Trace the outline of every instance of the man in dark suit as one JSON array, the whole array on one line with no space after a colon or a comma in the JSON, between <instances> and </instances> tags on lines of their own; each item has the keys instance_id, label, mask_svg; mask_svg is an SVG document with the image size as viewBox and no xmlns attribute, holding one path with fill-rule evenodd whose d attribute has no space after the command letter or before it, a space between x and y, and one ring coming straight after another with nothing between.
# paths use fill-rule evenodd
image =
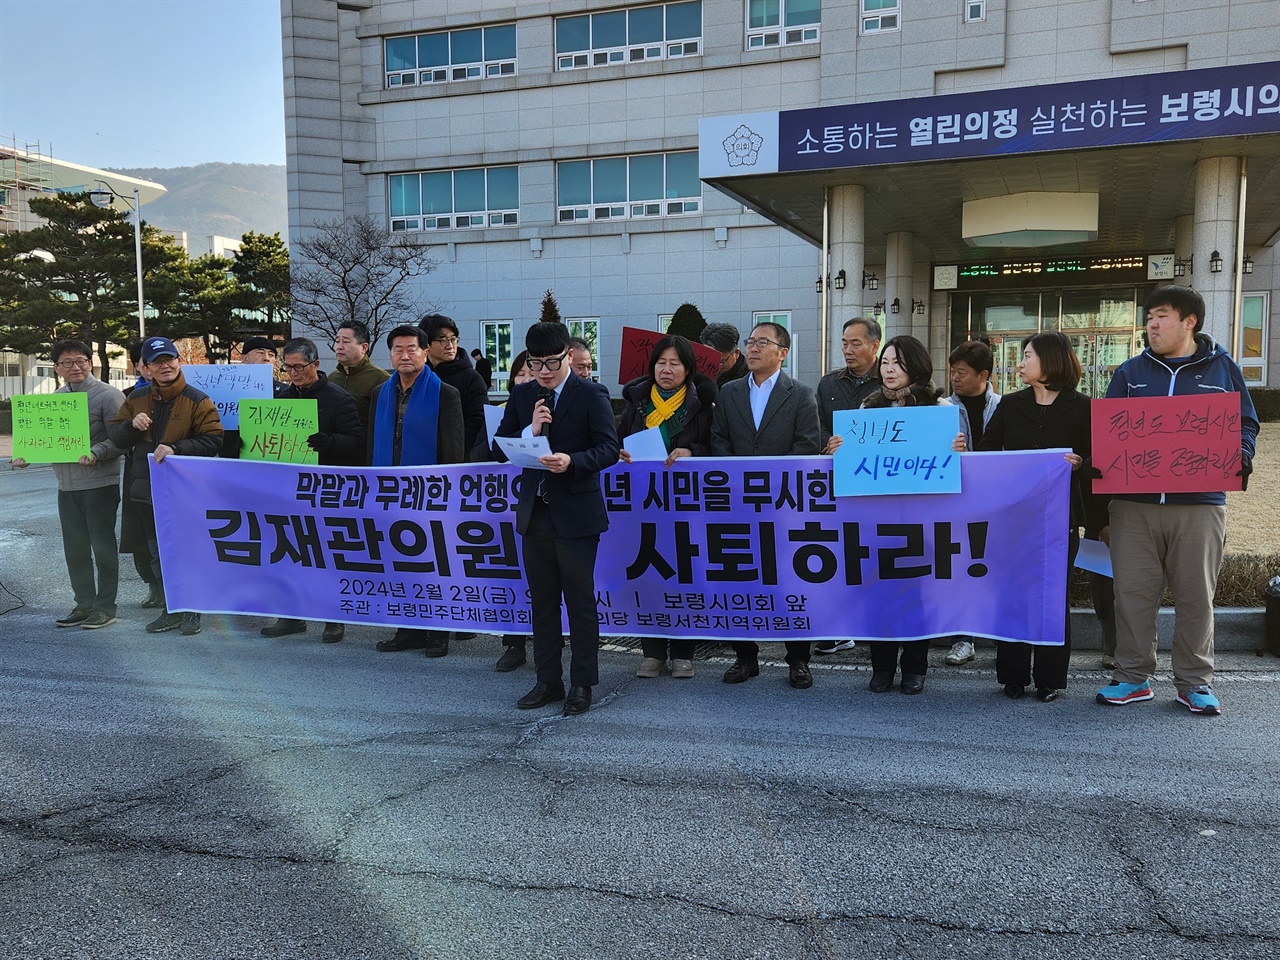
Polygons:
<instances>
[{"instance_id":1,"label":"man in dark suit","mask_svg":"<svg viewBox=\"0 0 1280 960\"><path fill-rule=\"evenodd\" d=\"M564 699L563 713L568 716L586 712L590 708L593 687L598 681L598 627L594 572L600 534L609 527L599 474L619 459L619 444L607 389L571 372L568 329L557 323L537 323L526 334L527 363L536 380L514 387L496 435L502 437L547 437L552 453L540 459L546 470L524 469L517 509L517 530L522 537L522 559L531 594L536 685L516 703L520 709L532 709ZM570 627L570 687L567 698L563 682L561 612L562 596ZM495 442L492 453L499 462L507 459Z\"/></svg>"},{"instance_id":2,"label":"man in dark suit","mask_svg":"<svg viewBox=\"0 0 1280 960\"><path fill-rule=\"evenodd\" d=\"M749 376L726 383L719 393L712 421L712 455L726 457L816 456L821 450L818 412L814 393L781 370L790 348L789 332L779 324L767 322L756 325L745 343ZM811 644L807 641L789 641L785 643L790 684L799 690L813 686L809 665ZM734 642L736 661L722 677L725 683L741 683L759 674L757 643Z\"/></svg>"}]
</instances>

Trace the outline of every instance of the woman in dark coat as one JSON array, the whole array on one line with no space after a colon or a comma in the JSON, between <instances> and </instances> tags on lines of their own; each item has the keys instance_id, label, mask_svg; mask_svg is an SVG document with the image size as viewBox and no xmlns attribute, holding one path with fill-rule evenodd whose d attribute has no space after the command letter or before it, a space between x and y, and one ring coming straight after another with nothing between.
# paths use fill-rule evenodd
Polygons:
<instances>
[{"instance_id":1,"label":"woman in dark coat","mask_svg":"<svg viewBox=\"0 0 1280 960\"><path fill-rule=\"evenodd\" d=\"M713 408L718 391L714 381L696 372L696 359L690 342L680 335L669 335L659 340L652 351L648 374L624 385L623 394L626 405L619 424L618 435L623 447L619 457L626 463L633 462L624 438L647 429L659 428L668 454L664 462L667 467L682 457L711 455L710 436ZM675 678L691 678L694 674L692 659L695 642L691 640L667 640L663 638L643 638L642 643L643 659L637 673L637 677L652 678L659 676L671 657L671 675Z\"/></svg>"},{"instance_id":2,"label":"woman in dark coat","mask_svg":"<svg viewBox=\"0 0 1280 960\"><path fill-rule=\"evenodd\" d=\"M1071 464L1069 549L1067 561L1069 569L1079 547L1078 526L1085 524L1085 501L1091 498L1087 484L1082 484L1079 469L1091 452L1089 399L1076 391L1082 368L1068 338L1058 331L1046 331L1025 339L1018 375L1027 388L1004 396L987 427L978 449L982 451L1071 448L1064 458ZM1034 679L1037 698L1043 702L1053 701L1066 686L1070 652L1070 612L1068 608L1063 645L1059 646L997 640L997 679L1011 699L1021 698Z\"/></svg>"}]
</instances>

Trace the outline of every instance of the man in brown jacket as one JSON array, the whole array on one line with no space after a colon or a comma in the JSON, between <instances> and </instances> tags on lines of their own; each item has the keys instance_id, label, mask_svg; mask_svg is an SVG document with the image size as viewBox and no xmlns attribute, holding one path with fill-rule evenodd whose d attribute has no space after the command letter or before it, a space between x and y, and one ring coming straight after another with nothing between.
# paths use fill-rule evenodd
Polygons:
<instances>
[{"instance_id":1,"label":"man in brown jacket","mask_svg":"<svg viewBox=\"0 0 1280 960\"><path fill-rule=\"evenodd\" d=\"M151 471L169 455L217 457L222 445L224 431L215 405L207 395L185 383L176 346L166 337L150 337L142 343L142 360L148 367L152 379L149 385L133 392L120 409L109 428L109 438L121 449L129 452L132 461L131 484L125 495L140 505L139 514L151 550L154 577L163 590L163 580L151 493ZM166 632L180 626L183 636L200 633L200 613L175 614L170 612L166 603L162 613L145 627L148 633Z\"/></svg>"}]
</instances>

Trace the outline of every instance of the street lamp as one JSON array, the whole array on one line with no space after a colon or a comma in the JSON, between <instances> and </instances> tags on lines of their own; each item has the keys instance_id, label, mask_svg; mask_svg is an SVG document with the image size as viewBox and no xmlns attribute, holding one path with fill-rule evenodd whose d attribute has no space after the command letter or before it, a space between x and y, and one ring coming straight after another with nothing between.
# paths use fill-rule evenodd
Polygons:
<instances>
[{"instance_id":1,"label":"street lamp","mask_svg":"<svg viewBox=\"0 0 1280 960\"><path fill-rule=\"evenodd\" d=\"M137 304L140 340L146 338L145 327L142 250L141 243L139 190L134 186L132 209L135 240L136 276L137 290ZM102 187L89 192L89 196L94 205L101 208L111 206L113 198L118 198L128 203L128 198L114 190L107 182L100 179L96 181Z\"/></svg>"}]
</instances>

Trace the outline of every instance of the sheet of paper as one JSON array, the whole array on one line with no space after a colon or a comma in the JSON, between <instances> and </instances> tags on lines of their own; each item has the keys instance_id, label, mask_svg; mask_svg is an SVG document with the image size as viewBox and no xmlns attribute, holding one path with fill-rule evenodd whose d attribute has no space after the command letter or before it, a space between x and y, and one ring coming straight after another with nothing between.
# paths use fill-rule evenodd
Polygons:
<instances>
[{"instance_id":1,"label":"sheet of paper","mask_svg":"<svg viewBox=\"0 0 1280 960\"><path fill-rule=\"evenodd\" d=\"M511 463L519 467L545 470L547 468L539 462L539 458L552 454L547 438L543 436L527 438L494 437L495 441Z\"/></svg>"},{"instance_id":2,"label":"sheet of paper","mask_svg":"<svg viewBox=\"0 0 1280 960\"><path fill-rule=\"evenodd\" d=\"M631 456L634 461L664 461L668 455L660 427L653 427L627 436L622 442L622 446Z\"/></svg>"},{"instance_id":3,"label":"sheet of paper","mask_svg":"<svg viewBox=\"0 0 1280 960\"><path fill-rule=\"evenodd\" d=\"M1111 557L1108 546L1100 541L1089 539L1081 539L1074 565L1079 568L1113 578L1113 570Z\"/></svg>"},{"instance_id":4,"label":"sheet of paper","mask_svg":"<svg viewBox=\"0 0 1280 960\"><path fill-rule=\"evenodd\" d=\"M505 405L498 406L486 404L484 410L486 437L490 446L492 445L493 437L501 422L505 411Z\"/></svg>"}]
</instances>

